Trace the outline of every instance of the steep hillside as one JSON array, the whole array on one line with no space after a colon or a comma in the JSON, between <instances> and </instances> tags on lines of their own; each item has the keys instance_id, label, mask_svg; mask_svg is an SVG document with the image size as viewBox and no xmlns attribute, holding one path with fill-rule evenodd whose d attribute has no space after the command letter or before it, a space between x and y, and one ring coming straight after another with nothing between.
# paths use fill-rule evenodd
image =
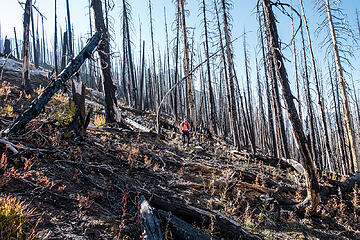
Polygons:
<instances>
[{"instance_id":1,"label":"steep hillside","mask_svg":"<svg viewBox=\"0 0 360 240\"><path fill-rule=\"evenodd\" d=\"M141 111L122 106L122 114L128 126L126 130L105 125L100 100L93 97L96 93L88 96L88 103L93 104L94 112L90 125L85 136L76 136L69 126L73 112L66 94L57 94L39 117L31 122L23 134L1 139L0 144L1 163L0 168L0 181L1 197L8 196L16 197L35 209L36 216L32 217L32 222L25 228L28 233L33 228L39 239L139 239L143 237L145 198L153 209L153 214L160 219L160 227L165 239L360 239L360 210L359 189L355 188L343 193L345 185L341 183L344 179L332 179L322 180L322 203L315 216L308 217L304 208L293 209L295 205L303 200L306 195L301 166L289 161L234 150L222 139L210 139L196 132L188 145L182 145L179 134L174 131L176 124L168 118L163 124L169 128L161 136L155 135L155 113ZM4 71L0 92L0 130L5 129L31 101L30 97L21 95L21 72L17 62L10 59ZM47 84L46 72L34 71L31 79L38 92Z\"/></svg>"}]
</instances>

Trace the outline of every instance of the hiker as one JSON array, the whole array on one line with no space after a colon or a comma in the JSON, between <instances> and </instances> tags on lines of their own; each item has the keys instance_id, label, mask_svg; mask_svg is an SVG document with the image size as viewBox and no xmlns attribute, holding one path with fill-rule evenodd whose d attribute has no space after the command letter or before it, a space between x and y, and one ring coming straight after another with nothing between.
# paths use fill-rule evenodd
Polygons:
<instances>
[{"instance_id":1,"label":"hiker","mask_svg":"<svg viewBox=\"0 0 360 240\"><path fill-rule=\"evenodd\" d=\"M180 125L180 131L182 135L182 140L184 145L186 141L185 137L186 138L187 136L187 144L191 143L190 142L190 132L191 126L189 122L189 119L187 118L185 118L183 122Z\"/></svg>"}]
</instances>

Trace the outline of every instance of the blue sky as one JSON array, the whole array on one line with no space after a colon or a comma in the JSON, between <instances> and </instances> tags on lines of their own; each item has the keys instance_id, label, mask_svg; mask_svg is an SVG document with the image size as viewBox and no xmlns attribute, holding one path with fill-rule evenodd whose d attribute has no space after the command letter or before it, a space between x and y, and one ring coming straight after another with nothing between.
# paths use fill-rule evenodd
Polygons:
<instances>
[{"instance_id":1,"label":"blue sky","mask_svg":"<svg viewBox=\"0 0 360 240\"><path fill-rule=\"evenodd\" d=\"M255 72L254 56L258 41L257 32L258 26L255 11L256 0L234 0L231 12L233 20L233 26L232 30L233 38L241 36L245 28L247 32L248 50L251 55L251 59L252 76ZM141 35L146 41L146 49L150 52L150 30L148 8L148 0L128 0L132 7L132 22L133 26L132 39L136 53L135 57L138 58L139 32L139 18L142 25ZM170 27L175 17L175 7L171 0L152 0L153 11L155 47L159 46L162 52L165 45L164 14L164 7L166 7L167 19L169 27ZM0 19L2 35L7 35L13 38L13 27L16 27L18 34L18 38L22 38L22 16L23 12L17 0L0 0L5 2L0 9ZM70 0L71 12L71 19L74 25L75 35L83 35L89 32L88 0ZM303 0L306 10L306 12L314 41L314 45L319 62L323 62L325 56L319 46L321 36L317 39L314 32L320 21L319 15L314 8L314 0ZM201 42L202 26L201 22L202 16L199 8L202 1L198 0L189 0L186 8L190 11L187 20L187 26L195 28L195 38L199 45ZM36 0L36 5L43 13L47 18L45 22L45 28L49 38L49 44L52 44L54 24L54 0ZM114 0L115 6L111 13L115 39L115 43L121 46L121 23L120 19L121 5L121 0ZM360 0L342 0L342 6L350 24L355 28L355 9L360 9ZM277 11L276 14L279 20L278 27L281 37L286 44L290 38L291 30L290 19L284 16ZM238 74L242 79L243 73L243 55L242 48L243 46L242 39L234 42L235 63L236 63ZM58 0L58 23L65 29L65 21L66 5L65 0ZM356 66L357 59L351 59L355 69L351 71L353 72L355 81L359 79L359 67ZM212 6L212 0L207 0L207 5ZM298 6L298 0L293 0L293 5ZM170 31L170 39L174 38L174 33ZM359 50L355 49L354 54L358 55ZM292 76L292 70L289 69L289 75ZM291 55L287 54L288 59L291 59ZM284 0L285 3L291 0ZM114 48L118 48L114 43Z\"/></svg>"}]
</instances>

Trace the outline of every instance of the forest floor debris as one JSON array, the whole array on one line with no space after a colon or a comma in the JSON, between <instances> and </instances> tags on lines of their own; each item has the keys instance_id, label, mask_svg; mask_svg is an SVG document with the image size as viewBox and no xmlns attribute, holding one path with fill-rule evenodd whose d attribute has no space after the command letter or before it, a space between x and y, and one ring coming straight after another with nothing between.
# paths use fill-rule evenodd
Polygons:
<instances>
[{"instance_id":1,"label":"forest floor debris","mask_svg":"<svg viewBox=\"0 0 360 240\"><path fill-rule=\"evenodd\" d=\"M169 221L172 214L181 221L187 221L184 216L162 210L159 200L171 202L175 206L188 206L201 209L226 216L237 222L248 231L264 239L360 239L360 211L359 188L357 187L346 193L338 192L324 197L317 216L309 217L297 212L287 210L280 206L303 201L304 196L303 177L297 172L266 164L262 161L256 161L247 154L240 155L234 153L231 147L222 142L208 139L201 136L192 139L190 146L182 146L179 134L160 138L131 131L115 132L98 130L104 122L101 117L101 109L95 109L95 115L85 137L75 136L68 127L73 111L65 94L58 93L38 118L30 122L24 134L10 137L0 143L0 181L1 197L15 197L27 203L37 213L32 220L40 239L140 239L142 235L140 209L140 196L144 195L155 210L159 210L159 216L168 216L168 219L160 217L162 231L165 239L177 239ZM31 97L23 96L20 87L20 73L5 71L0 91L0 131L6 128L25 106L31 102ZM154 113L122 107L123 114L130 120L154 129L156 119ZM194 227L214 239L234 239L226 233L213 220L209 223L188 221ZM46 77L34 77L35 87L38 93L47 82ZM331 182L321 182L322 186L332 187Z\"/></svg>"}]
</instances>

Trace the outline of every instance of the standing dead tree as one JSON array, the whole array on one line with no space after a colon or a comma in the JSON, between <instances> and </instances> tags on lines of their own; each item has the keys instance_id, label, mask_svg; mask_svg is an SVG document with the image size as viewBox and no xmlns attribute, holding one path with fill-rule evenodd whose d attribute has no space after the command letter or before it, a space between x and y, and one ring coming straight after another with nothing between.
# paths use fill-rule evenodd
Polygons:
<instances>
[{"instance_id":1,"label":"standing dead tree","mask_svg":"<svg viewBox=\"0 0 360 240\"><path fill-rule=\"evenodd\" d=\"M152 52L152 63L153 71L152 75L153 79L153 86L149 86L147 87L152 88L155 96L154 97L155 102L154 106L150 106L153 107L155 106L155 110L158 106L159 102L159 93L157 81L156 68L155 54L154 41L153 28L152 13L151 0L149 0L148 5L149 9L150 25L151 36Z\"/></svg>"},{"instance_id":2,"label":"standing dead tree","mask_svg":"<svg viewBox=\"0 0 360 240\"><path fill-rule=\"evenodd\" d=\"M66 0L67 17L67 25L68 41L68 47L70 60L73 56L73 50L72 37L73 39L72 34L71 26L70 11L69 0Z\"/></svg>"},{"instance_id":3,"label":"standing dead tree","mask_svg":"<svg viewBox=\"0 0 360 240\"><path fill-rule=\"evenodd\" d=\"M14 37L15 41L16 53L17 58L20 59L19 50L17 36L16 32L16 28L14 26Z\"/></svg>"},{"instance_id":4,"label":"standing dead tree","mask_svg":"<svg viewBox=\"0 0 360 240\"><path fill-rule=\"evenodd\" d=\"M25 128L26 124L39 115L42 110L46 104L50 101L51 97L63 86L65 82L69 79L79 70L81 66L87 58L91 58L92 53L99 43L101 37L101 33L97 32L89 41L76 58L71 61L64 71L57 77L55 81L50 82L50 83L45 89L31 104L3 133L6 134L15 134L19 132Z\"/></svg>"},{"instance_id":5,"label":"standing dead tree","mask_svg":"<svg viewBox=\"0 0 360 240\"><path fill-rule=\"evenodd\" d=\"M58 69L58 56L57 51L58 45L58 41L57 36L58 38L57 27L57 1L55 0L55 9L54 26L55 24L54 33L54 54L55 72L57 76L59 70Z\"/></svg>"},{"instance_id":6,"label":"standing dead tree","mask_svg":"<svg viewBox=\"0 0 360 240\"><path fill-rule=\"evenodd\" d=\"M35 67L38 68L39 66L39 60L38 49L36 45L36 37L34 23L33 8L34 8L31 3L30 8L31 25L32 31L33 47L32 51L33 53ZM25 8L26 10L26 7Z\"/></svg>"},{"instance_id":7,"label":"standing dead tree","mask_svg":"<svg viewBox=\"0 0 360 240\"><path fill-rule=\"evenodd\" d=\"M29 48L29 40L30 22L31 8L32 4L32 0L27 0L25 4L24 16L23 23L23 45L22 52L23 62L22 83L23 88L26 94L30 94L33 93L30 82L30 74L29 67L30 63Z\"/></svg>"},{"instance_id":8,"label":"standing dead tree","mask_svg":"<svg viewBox=\"0 0 360 240\"><path fill-rule=\"evenodd\" d=\"M110 43L109 45L110 37L108 31L105 25L104 20L101 0L92 0L91 5L93 9L95 23L95 27L96 31L101 33L102 37L98 49L100 69L103 86L105 97L105 107L106 123L113 123L120 122L120 116L118 110L117 101L115 95L116 89L111 69L110 52Z\"/></svg>"},{"instance_id":9,"label":"standing dead tree","mask_svg":"<svg viewBox=\"0 0 360 240\"><path fill-rule=\"evenodd\" d=\"M268 50L274 64L273 66L281 86L285 105L287 113L295 139L296 144L298 147L304 161L306 183L307 185L307 198L304 203L310 200L311 208L311 212L316 211L316 208L320 202L320 190L316 171L315 162L311 154L310 147L304 133L293 99L290 86L282 56L278 33L274 14L272 8L272 4L270 0L262 0L262 4L266 31L266 37L268 44Z\"/></svg>"},{"instance_id":10,"label":"standing dead tree","mask_svg":"<svg viewBox=\"0 0 360 240\"><path fill-rule=\"evenodd\" d=\"M226 45L227 66L228 68L228 96L229 100L230 118L230 123L233 134L233 138L234 146L239 149L240 149L238 121L236 105L235 96L234 76L233 63L233 57L231 47L230 28L229 30L228 22L227 7L225 1L226 0L222 0L221 3L223 19L224 30Z\"/></svg>"},{"instance_id":11,"label":"standing dead tree","mask_svg":"<svg viewBox=\"0 0 360 240\"><path fill-rule=\"evenodd\" d=\"M313 70L314 77L317 96L318 104L320 108L322 124L323 126L323 130L325 141L326 150L328 154L328 157L326 157L328 166L330 171L334 170L333 169L330 159L332 159L332 152L330 147L328 130L326 116L325 117L326 112L324 104L324 100L321 94L320 90L320 86L318 77L317 68L315 61L315 57L313 51L309 28L302 0L300 0L300 4L307 34L310 53L311 55L311 59Z\"/></svg>"},{"instance_id":12,"label":"standing dead tree","mask_svg":"<svg viewBox=\"0 0 360 240\"><path fill-rule=\"evenodd\" d=\"M255 130L254 123L252 100L251 87L250 75L249 70L249 62L247 48L246 37L246 33L244 29L243 41L244 53L244 57L245 77L246 79L247 97L245 93L244 95L245 103L246 116L244 116L245 120L246 121L247 121L248 130L251 147L253 154L257 153L256 152Z\"/></svg>"},{"instance_id":13,"label":"standing dead tree","mask_svg":"<svg viewBox=\"0 0 360 240\"><path fill-rule=\"evenodd\" d=\"M190 51L189 46L187 32L185 13L185 8L184 4L185 0L180 0L181 26L182 26L183 38L183 42L184 46L183 50L184 54L184 74L188 76L187 80L186 81L186 99L187 103L186 107L187 107L186 111L187 115L193 124L196 126L196 111L195 98L192 79L191 75L189 75L190 71L191 71L191 67L189 55Z\"/></svg>"},{"instance_id":14,"label":"standing dead tree","mask_svg":"<svg viewBox=\"0 0 360 240\"><path fill-rule=\"evenodd\" d=\"M268 131L269 133L268 140L270 148L270 152L273 156L277 156L276 138L274 128L274 121L272 109L271 99L272 99L270 87L269 80L268 72L267 71L268 67L265 48L264 37L264 29L262 26L262 14L261 16L260 11L258 8L259 33L260 41L262 52L263 69L264 71L266 89L267 103L268 123Z\"/></svg>"},{"instance_id":15,"label":"standing dead tree","mask_svg":"<svg viewBox=\"0 0 360 240\"><path fill-rule=\"evenodd\" d=\"M205 0L203 0L202 5L203 19L205 38L205 56L207 60L207 64L206 65L207 69L206 74L207 72L207 81L209 97L210 107L209 109L210 121L211 130L213 135L217 134L216 121L216 109L215 102L211 80L211 71L209 57L209 51L208 30L208 26L206 14L206 7Z\"/></svg>"},{"instance_id":16,"label":"standing dead tree","mask_svg":"<svg viewBox=\"0 0 360 240\"><path fill-rule=\"evenodd\" d=\"M345 126L346 126L346 134L347 138L346 138L351 154L353 169L355 171L359 170L358 162L357 158L357 147L353 122L349 101L348 99L347 86L344 75L344 70L342 64L342 62L339 51L338 36L337 37L335 26L334 26L332 10L330 5L329 0L321 0L322 6L326 8L326 10L330 31L335 62L338 78L340 83L340 87L343 106Z\"/></svg>"},{"instance_id":17,"label":"standing dead tree","mask_svg":"<svg viewBox=\"0 0 360 240\"><path fill-rule=\"evenodd\" d=\"M318 152L316 142L316 136L315 131L316 131L314 114L312 101L310 85L309 76L309 72L307 62L307 56L305 46L305 41L303 32L303 28L301 26L301 30L302 48L303 52L304 72L304 80L305 96L307 108L307 116L309 120L310 138L311 145L310 143L310 145L312 153L314 159L318 159Z\"/></svg>"},{"instance_id":18,"label":"standing dead tree","mask_svg":"<svg viewBox=\"0 0 360 240\"><path fill-rule=\"evenodd\" d=\"M129 104L134 107L138 107L137 92L136 82L135 75L135 68L133 62L132 51L131 47L130 30L129 24L130 18L129 5L127 0L123 0L123 4L122 18L123 24L122 28L123 32L123 70L122 75L123 81L126 85L124 86L124 92L127 100L127 104ZM127 91L125 87L127 85Z\"/></svg>"}]
</instances>

